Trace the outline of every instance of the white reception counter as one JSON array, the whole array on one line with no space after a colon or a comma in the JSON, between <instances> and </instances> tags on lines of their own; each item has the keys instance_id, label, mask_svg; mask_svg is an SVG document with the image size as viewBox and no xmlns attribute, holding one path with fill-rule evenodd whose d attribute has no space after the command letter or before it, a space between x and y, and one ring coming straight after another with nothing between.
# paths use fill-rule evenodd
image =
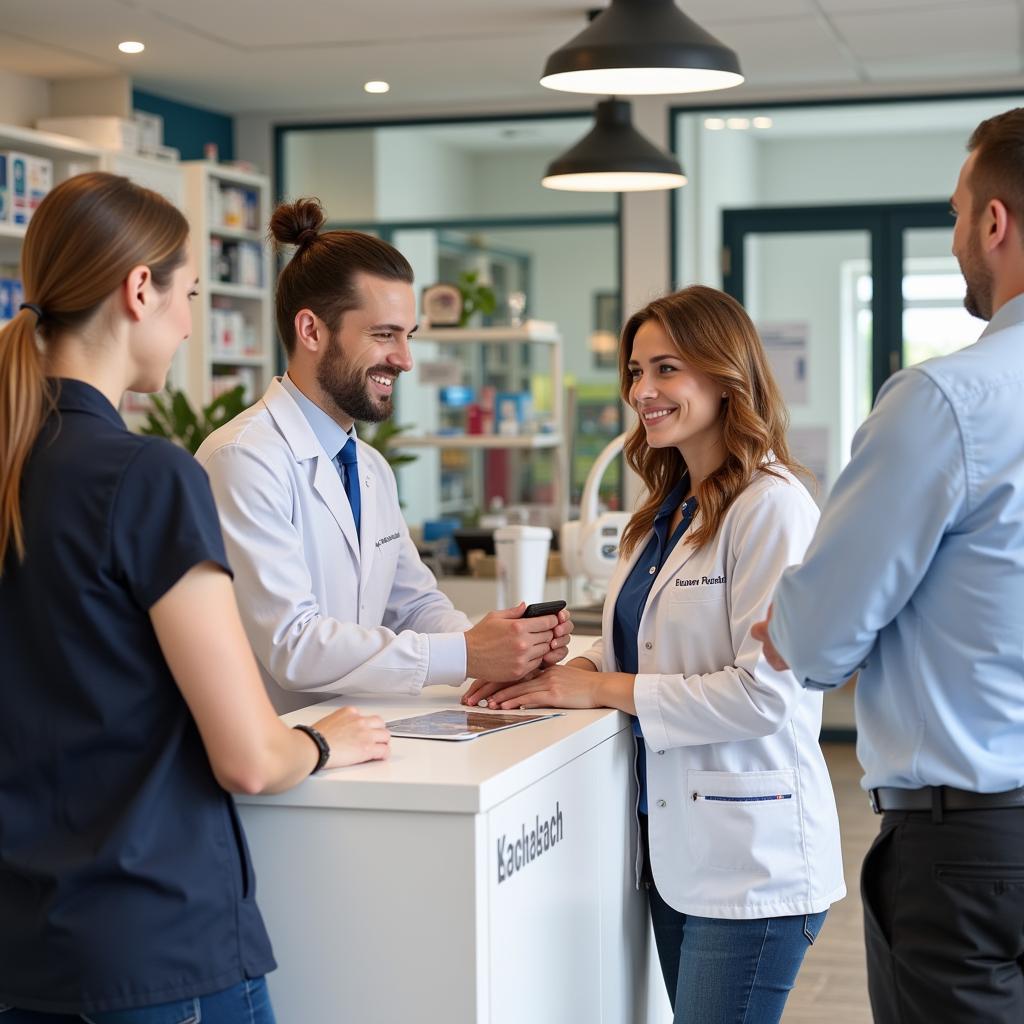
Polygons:
<instances>
[{"instance_id":1,"label":"white reception counter","mask_svg":"<svg viewBox=\"0 0 1024 1024\"><path fill-rule=\"evenodd\" d=\"M355 1024L626 1024L646 1018L646 902L634 889L630 822L633 742L627 717L614 710L580 711L465 742L393 738L390 761L325 772L284 795L238 799L258 878L257 894L280 966L268 981L280 1024L351 1022ZM429 686L420 698L343 698L291 713L287 722L313 722L331 707L350 703L392 719L457 705L460 690Z\"/></svg>"}]
</instances>

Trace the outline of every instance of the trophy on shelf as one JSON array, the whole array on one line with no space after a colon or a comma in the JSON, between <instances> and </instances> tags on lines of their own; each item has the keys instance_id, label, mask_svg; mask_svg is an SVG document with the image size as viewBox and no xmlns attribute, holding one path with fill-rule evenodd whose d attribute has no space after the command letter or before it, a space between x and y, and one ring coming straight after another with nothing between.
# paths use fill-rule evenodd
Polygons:
<instances>
[{"instance_id":1,"label":"trophy on shelf","mask_svg":"<svg viewBox=\"0 0 1024 1024\"><path fill-rule=\"evenodd\" d=\"M421 313L427 324L432 327L459 326L462 318L463 305L462 293L456 284L440 282L424 288L421 295Z\"/></svg>"}]
</instances>

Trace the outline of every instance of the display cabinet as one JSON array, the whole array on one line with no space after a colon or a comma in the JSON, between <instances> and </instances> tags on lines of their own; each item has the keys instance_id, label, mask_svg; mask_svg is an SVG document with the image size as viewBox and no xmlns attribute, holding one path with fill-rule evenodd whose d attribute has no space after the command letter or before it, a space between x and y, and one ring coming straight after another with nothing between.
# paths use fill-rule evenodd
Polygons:
<instances>
[{"instance_id":1,"label":"display cabinet","mask_svg":"<svg viewBox=\"0 0 1024 1024\"><path fill-rule=\"evenodd\" d=\"M544 505L549 524L557 525L568 516L568 461L564 430L564 399L561 338L555 324L529 320L518 327L423 328L416 341L434 343L438 355L423 359L413 349L420 367L421 390L430 389L431 399L437 403L433 429L401 436L394 442L398 448L432 448L440 450L439 514L467 518L485 509L496 495L506 504Z\"/></svg>"},{"instance_id":2,"label":"display cabinet","mask_svg":"<svg viewBox=\"0 0 1024 1024\"><path fill-rule=\"evenodd\" d=\"M265 237L270 214L270 186L268 178L206 161L187 161L182 164L185 189L185 209L189 218L201 291L193 310L193 334L188 346L187 390L194 404L205 404L224 391L242 383L247 401L257 400L269 384L276 368L276 342L273 325L272 260Z\"/></svg>"}]
</instances>

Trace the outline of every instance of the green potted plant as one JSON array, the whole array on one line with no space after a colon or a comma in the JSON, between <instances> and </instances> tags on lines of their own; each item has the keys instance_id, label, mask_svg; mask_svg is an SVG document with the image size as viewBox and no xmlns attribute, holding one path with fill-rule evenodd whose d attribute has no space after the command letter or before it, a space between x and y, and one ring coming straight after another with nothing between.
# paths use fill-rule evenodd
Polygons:
<instances>
[{"instance_id":1,"label":"green potted plant","mask_svg":"<svg viewBox=\"0 0 1024 1024\"><path fill-rule=\"evenodd\" d=\"M246 408L243 385L239 385L218 396L197 414L183 391L168 388L165 395L155 394L151 396L151 408L140 432L147 435L164 437L179 444L194 455L206 437Z\"/></svg>"},{"instance_id":2,"label":"green potted plant","mask_svg":"<svg viewBox=\"0 0 1024 1024\"><path fill-rule=\"evenodd\" d=\"M401 454L395 449L401 445L400 435L412 427L408 424L397 424L390 420L385 420L376 425L372 433L360 434L360 438L380 453L394 470L403 465L416 461L418 456L413 454Z\"/></svg>"},{"instance_id":3,"label":"green potted plant","mask_svg":"<svg viewBox=\"0 0 1024 1024\"><path fill-rule=\"evenodd\" d=\"M496 295L490 286L479 282L479 273L475 271L465 271L460 274L458 281L458 287L463 297L463 305L460 320L460 327L467 326L472 316L478 312L483 316L490 316L494 314L497 304Z\"/></svg>"}]
</instances>

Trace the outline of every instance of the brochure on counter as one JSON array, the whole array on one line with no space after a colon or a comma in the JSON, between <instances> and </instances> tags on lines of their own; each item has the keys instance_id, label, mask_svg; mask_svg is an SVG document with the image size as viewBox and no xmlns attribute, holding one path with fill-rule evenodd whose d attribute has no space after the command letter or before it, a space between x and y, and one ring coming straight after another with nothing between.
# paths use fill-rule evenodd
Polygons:
<instances>
[{"instance_id":1,"label":"brochure on counter","mask_svg":"<svg viewBox=\"0 0 1024 1024\"><path fill-rule=\"evenodd\" d=\"M463 709L448 709L396 720L386 723L390 734L397 738L415 738L457 741L470 740L482 735L560 716L564 712L530 713L521 713Z\"/></svg>"}]
</instances>

